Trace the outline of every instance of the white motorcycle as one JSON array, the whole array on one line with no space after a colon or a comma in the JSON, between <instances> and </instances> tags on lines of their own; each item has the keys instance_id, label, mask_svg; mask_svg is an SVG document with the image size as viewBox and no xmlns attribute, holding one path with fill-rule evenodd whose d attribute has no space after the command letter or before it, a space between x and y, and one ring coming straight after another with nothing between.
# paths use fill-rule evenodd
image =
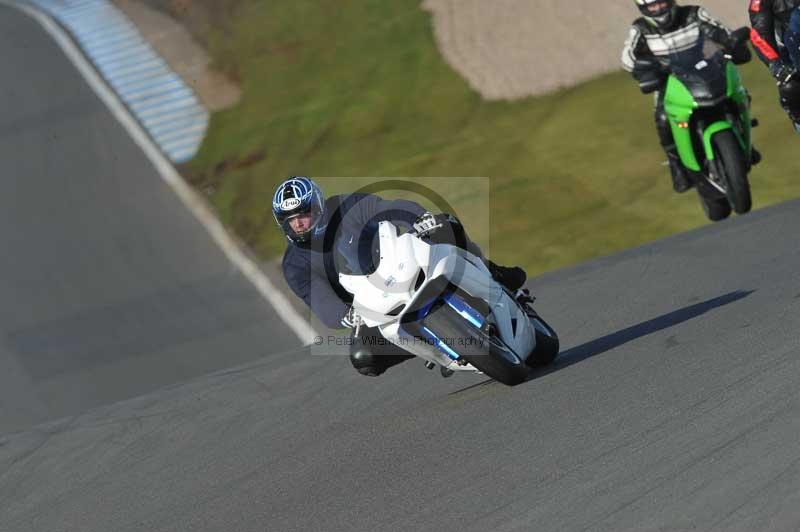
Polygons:
<instances>
[{"instance_id":1,"label":"white motorcycle","mask_svg":"<svg viewBox=\"0 0 800 532\"><path fill-rule=\"evenodd\" d=\"M377 327L385 339L406 351L425 360L430 369L440 366L445 377L457 371L480 372L506 385L517 385L528 377L528 368L549 364L557 357L560 343L555 332L529 305L518 302L511 293L493 279L482 259L456 246L449 244L431 244L412 231L399 234L396 226L389 222L379 222L376 238L368 238L366 244L337 254L336 258L340 284L353 295L358 326Z\"/></svg>"}]
</instances>

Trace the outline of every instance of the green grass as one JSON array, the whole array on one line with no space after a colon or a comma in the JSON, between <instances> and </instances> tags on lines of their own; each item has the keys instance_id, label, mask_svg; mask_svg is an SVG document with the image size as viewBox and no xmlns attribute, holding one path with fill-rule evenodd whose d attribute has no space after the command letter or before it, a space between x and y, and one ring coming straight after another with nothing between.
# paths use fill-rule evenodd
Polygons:
<instances>
[{"instance_id":1,"label":"green grass","mask_svg":"<svg viewBox=\"0 0 800 532\"><path fill-rule=\"evenodd\" d=\"M619 72L552 95L513 102L485 102L444 62L433 42L431 20L415 0L343 0L329 4L308 0L226 0L237 7L218 28L205 36L217 66L240 79L245 93L239 106L215 115L201 152L185 171L193 183L206 192L222 218L264 258L277 255L285 245L269 212L273 187L287 175L416 177L483 176L492 178L490 199L447 182L445 188L468 228L499 262L522 264L532 273L547 271L706 224L695 192L674 195L652 121L652 98L641 95L629 75ZM755 208L800 196L796 151L799 141L777 103L776 88L760 63L744 66L742 75L754 98L754 111L763 123L754 136L766 160L751 175ZM322 180L329 194L359 181ZM490 225L471 213L490 209ZM264 157L249 164L240 162L255 154Z\"/></svg>"}]
</instances>

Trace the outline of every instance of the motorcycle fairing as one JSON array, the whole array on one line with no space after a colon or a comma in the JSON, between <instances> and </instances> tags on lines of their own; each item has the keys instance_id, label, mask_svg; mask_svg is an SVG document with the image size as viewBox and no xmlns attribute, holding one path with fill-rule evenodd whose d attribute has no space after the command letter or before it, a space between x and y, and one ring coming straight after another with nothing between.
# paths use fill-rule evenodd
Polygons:
<instances>
[{"instance_id":1,"label":"motorcycle fairing","mask_svg":"<svg viewBox=\"0 0 800 532\"><path fill-rule=\"evenodd\" d=\"M347 291L354 294L354 307L364 320L365 325L379 328L385 338L414 354L452 368L455 363L450 353L426 342L415 342L403 322L425 320L420 310L431 304L431 293L446 303L450 293L445 287L453 286L471 298L484 301L489 315L482 317L491 321L497 329L500 339L523 360L535 349L535 332L529 318L506 290L493 280L489 271L481 259L464 250L449 244L430 244L408 233L398 235L396 227L389 222L381 222L378 228L381 260L374 274L364 276L340 275L340 282ZM476 305L467 304L472 310L461 309L472 316L465 316L465 326L474 326ZM391 311L403 307L396 315L388 315Z\"/></svg>"}]
</instances>

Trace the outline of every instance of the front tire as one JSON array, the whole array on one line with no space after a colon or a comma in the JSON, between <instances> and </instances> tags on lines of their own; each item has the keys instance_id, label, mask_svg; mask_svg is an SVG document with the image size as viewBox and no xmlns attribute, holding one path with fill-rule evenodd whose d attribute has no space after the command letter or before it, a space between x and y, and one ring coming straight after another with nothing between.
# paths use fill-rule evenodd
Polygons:
<instances>
[{"instance_id":1,"label":"front tire","mask_svg":"<svg viewBox=\"0 0 800 532\"><path fill-rule=\"evenodd\" d=\"M732 130L724 130L714 135L712 141L727 187L727 196L731 206L737 214L744 214L751 210L752 204L750 188L747 173L747 165L740 145Z\"/></svg>"},{"instance_id":2,"label":"front tire","mask_svg":"<svg viewBox=\"0 0 800 532\"><path fill-rule=\"evenodd\" d=\"M425 326L440 339L464 339L464 345L455 346L454 350L465 360L482 372L493 379L509 386L513 386L524 382L528 375L528 368L522 360L501 341L497 338L486 334L469 324L457 313L447 305L443 305L430 313L424 320Z\"/></svg>"}]
</instances>

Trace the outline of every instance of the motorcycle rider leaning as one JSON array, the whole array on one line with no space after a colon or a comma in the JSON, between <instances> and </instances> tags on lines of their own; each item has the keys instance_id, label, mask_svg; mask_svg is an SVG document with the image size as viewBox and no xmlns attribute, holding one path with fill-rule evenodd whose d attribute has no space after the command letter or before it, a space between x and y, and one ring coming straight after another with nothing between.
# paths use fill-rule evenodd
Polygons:
<instances>
[{"instance_id":1,"label":"motorcycle rider leaning","mask_svg":"<svg viewBox=\"0 0 800 532\"><path fill-rule=\"evenodd\" d=\"M781 105L792 121L796 131L800 134L800 81L798 73L800 69L800 0L749 0L749 14L752 28L751 33L751 41L758 56L768 67L770 72L777 82Z\"/></svg>"},{"instance_id":2,"label":"motorcycle rider leaning","mask_svg":"<svg viewBox=\"0 0 800 532\"><path fill-rule=\"evenodd\" d=\"M323 324L331 328L356 327L352 306L353 297L339 283L335 255L353 256L354 246L364 245L364 236L374 235L374 229L380 221L390 221L403 230L413 229L429 238L432 242L456 244L483 259L494 279L525 302L527 294L521 290L527 276L521 268L500 266L484 258L479 247L469 240L463 227L457 218L449 214L432 214L416 203L404 200L386 200L376 195L359 193L333 196L325 199L319 186L308 177L291 177L279 185L273 197L272 208L275 219L288 241L282 264L284 276L291 290L306 303ZM390 367L414 357L385 340L378 329L360 326L358 339L353 329L350 350L350 361L359 373L369 376L378 376Z\"/></svg>"},{"instance_id":3,"label":"motorcycle rider leaning","mask_svg":"<svg viewBox=\"0 0 800 532\"><path fill-rule=\"evenodd\" d=\"M686 170L680 161L670 125L664 110L664 88L667 76L660 67L655 73L652 67L639 67L636 60L668 58L671 52L679 51L690 47L700 38L701 32L709 39L727 48L730 40L730 31L719 22L712 18L704 8L692 5L678 6L674 0L634 0L642 16L634 21L622 53L622 64L624 69L633 74L634 78L641 81L643 77L656 75L660 77L660 89L656 92L655 123L661 145L667 155L675 192L684 192L692 186Z\"/></svg>"}]
</instances>

